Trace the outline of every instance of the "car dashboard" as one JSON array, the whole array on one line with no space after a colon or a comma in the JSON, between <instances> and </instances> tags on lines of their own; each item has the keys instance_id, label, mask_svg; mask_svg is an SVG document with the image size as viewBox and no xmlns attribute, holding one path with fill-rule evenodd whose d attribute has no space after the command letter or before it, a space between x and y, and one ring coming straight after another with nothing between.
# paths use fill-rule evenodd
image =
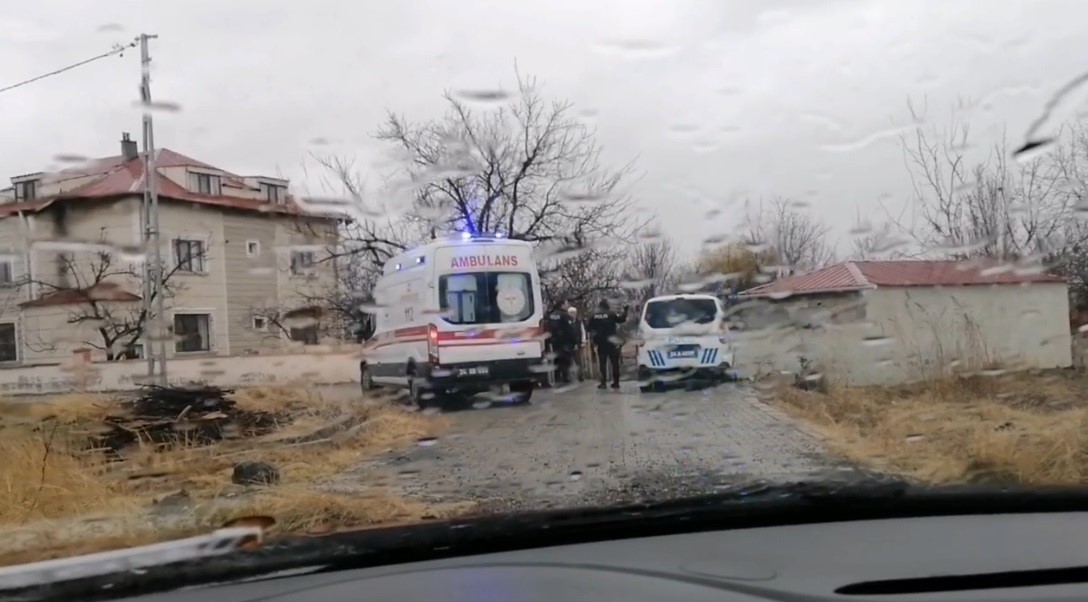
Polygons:
<instances>
[{"instance_id":1,"label":"car dashboard","mask_svg":"<svg viewBox=\"0 0 1088 602\"><path fill-rule=\"evenodd\" d=\"M249 581L196 587L127 599L162 602L195 602L269 600L286 602L317 600L325 602L494 601L622 600L627 602L677 600L688 602L826 600L1086 600L1088 591L1088 512L1056 512L1033 514L999 514L832 522L691 533L559 546L358 569L308 574L303 570Z\"/></svg>"}]
</instances>

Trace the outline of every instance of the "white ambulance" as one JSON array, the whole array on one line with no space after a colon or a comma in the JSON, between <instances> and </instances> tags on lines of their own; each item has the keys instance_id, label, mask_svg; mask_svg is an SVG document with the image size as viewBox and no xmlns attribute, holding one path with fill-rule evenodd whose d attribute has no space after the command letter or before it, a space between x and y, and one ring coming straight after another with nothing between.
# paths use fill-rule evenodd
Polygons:
<instances>
[{"instance_id":1,"label":"white ambulance","mask_svg":"<svg viewBox=\"0 0 1088 602\"><path fill-rule=\"evenodd\" d=\"M373 291L377 307L374 335L364 344L360 369L361 385L364 391L379 385L406 388L412 401L421 407L464 401L468 396L501 387L507 388L515 402L528 402L535 387L546 380L551 367L545 361L543 328L544 311L540 282L531 244L494 235L455 234L407 251L387 261Z\"/></svg>"},{"instance_id":2,"label":"white ambulance","mask_svg":"<svg viewBox=\"0 0 1088 602\"><path fill-rule=\"evenodd\" d=\"M672 382L697 380L717 383L735 379L735 346L725 318L726 312L721 300L710 294L675 294L655 297L646 302L641 312L637 354L637 376L641 391L648 392L662 389Z\"/></svg>"}]
</instances>

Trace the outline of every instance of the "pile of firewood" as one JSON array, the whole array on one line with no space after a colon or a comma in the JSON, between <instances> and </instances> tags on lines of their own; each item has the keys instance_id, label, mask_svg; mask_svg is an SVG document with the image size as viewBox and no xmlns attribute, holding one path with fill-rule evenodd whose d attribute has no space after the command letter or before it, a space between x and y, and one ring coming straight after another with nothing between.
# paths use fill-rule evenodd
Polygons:
<instances>
[{"instance_id":1,"label":"pile of firewood","mask_svg":"<svg viewBox=\"0 0 1088 602\"><path fill-rule=\"evenodd\" d=\"M138 397L121 405L123 411L104 418L105 429L94 437L92 447L114 453L136 444L164 447L208 445L226 439L258 436L272 431L286 419L271 412L244 410L236 407L236 402L229 398L233 390L201 385L169 386L148 385L143 388Z\"/></svg>"}]
</instances>

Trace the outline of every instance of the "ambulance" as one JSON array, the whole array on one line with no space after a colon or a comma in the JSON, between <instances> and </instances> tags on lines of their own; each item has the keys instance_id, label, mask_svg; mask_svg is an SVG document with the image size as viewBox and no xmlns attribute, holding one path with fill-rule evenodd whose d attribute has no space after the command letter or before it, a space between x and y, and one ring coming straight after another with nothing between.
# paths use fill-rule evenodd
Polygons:
<instances>
[{"instance_id":1,"label":"ambulance","mask_svg":"<svg viewBox=\"0 0 1088 602\"><path fill-rule=\"evenodd\" d=\"M725 318L726 314L724 304L716 296L707 294L678 294L654 297L646 302L641 313L637 352L637 376L642 393L664 389L671 382L696 380L717 383L735 379L735 346Z\"/></svg>"},{"instance_id":2,"label":"ambulance","mask_svg":"<svg viewBox=\"0 0 1088 602\"><path fill-rule=\"evenodd\" d=\"M451 235L397 255L386 262L373 292L377 306L374 335L364 344L360 368L360 380L363 391L379 386L405 388L411 401L421 407L460 404L473 394L499 389L515 402L528 403L535 387L547 381L551 367L545 359L543 323L544 313L540 280L530 243L507 239L499 235L476 235L464 233Z\"/></svg>"}]
</instances>

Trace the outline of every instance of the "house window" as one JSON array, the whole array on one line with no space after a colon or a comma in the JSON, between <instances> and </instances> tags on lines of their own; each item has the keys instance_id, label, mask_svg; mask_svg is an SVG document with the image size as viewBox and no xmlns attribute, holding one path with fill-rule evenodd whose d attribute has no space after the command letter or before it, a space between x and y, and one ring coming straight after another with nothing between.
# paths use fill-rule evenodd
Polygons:
<instances>
[{"instance_id":1,"label":"house window","mask_svg":"<svg viewBox=\"0 0 1088 602\"><path fill-rule=\"evenodd\" d=\"M199 240L176 239L174 242L174 250L176 261L178 271L194 273L205 273L205 255L204 242Z\"/></svg>"},{"instance_id":2,"label":"house window","mask_svg":"<svg viewBox=\"0 0 1088 602\"><path fill-rule=\"evenodd\" d=\"M267 201L274 203L282 203L286 197L286 187L270 184L265 184L265 196Z\"/></svg>"},{"instance_id":3,"label":"house window","mask_svg":"<svg viewBox=\"0 0 1088 602\"><path fill-rule=\"evenodd\" d=\"M0 323L0 362L18 362L18 348L16 332L16 327L14 323Z\"/></svg>"},{"instance_id":4,"label":"house window","mask_svg":"<svg viewBox=\"0 0 1088 602\"><path fill-rule=\"evenodd\" d=\"M38 198L38 192L39 180L26 180L14 184L15 194L16 200L21 201L32 200Z\"/></svg>"},{"instance_id":5,"label":"house window","mask_svg":"<svg viewBox=\"0 0 1088 602\"><path fill-rule=\"evenodd\" d=\"M175 349L177 353L210 351L210 314L192 314L174 314L174 323Z\"/></svg>"},{"instance_id":6,"label":"house window","mask_svg":"<svg viewBox=\"0 0 1088 602\"><path fill-rule=\"evenodd\" d=\"M221 196L221 181L218 175L199 173L190 173L190 187L192 191L200 194L212 196Z\"/></svg>"},{"instance_id":7,"label":"house window","mask_svg":"<svg viewBox=\"0 0 1088 602\"><path fill-rule=\"evenodd\" d=\"M291 273L297 275L307 274L312 272L316 263L314 251L291 251Z\"/></svg>"},{"instance_id":8,"label":"house window","mask_svg":"<svg viewBox=\"0 0 1088 602\"><path fill-rule=\"evenodd\" d=\"M265 317L261 316L252 316L252 328L255 330L262 331L266 330L267 326L267 321Z\"/></svg>"},{"instance_id":9,"label":"house window","mask_svg":"<svg viewBox=\"0 0 1088 602\"><path fill-rule=\"evenodd\" d=\"M316 345L319 343L318 338L318 328L316 324L302 327L294 327L290 328L289 335L291 340L297 342L301 342L305 345Z\"/></svg>"},{"instance_id":10,"label":"house window","mask_svg":"<svg viewBox=\"0 0 1088 602\"><path fill-rule=\"evenodd\" d=\"M0 260L0 287L5 286L10 286L15 284L14 273L14 262L9 259L4 260Z\"/></svg>"},{"instance_id":11,"label":"house window","mask_svg":"<svg viewBox=\"0 0 1088 602\"><path fill-rule=\"evenodd\" d=\"M260 255L260 245L259 241L255 240L248 240L246 243L246 253L247 257L256 257Z\"/></svg>"}]
</instances>

